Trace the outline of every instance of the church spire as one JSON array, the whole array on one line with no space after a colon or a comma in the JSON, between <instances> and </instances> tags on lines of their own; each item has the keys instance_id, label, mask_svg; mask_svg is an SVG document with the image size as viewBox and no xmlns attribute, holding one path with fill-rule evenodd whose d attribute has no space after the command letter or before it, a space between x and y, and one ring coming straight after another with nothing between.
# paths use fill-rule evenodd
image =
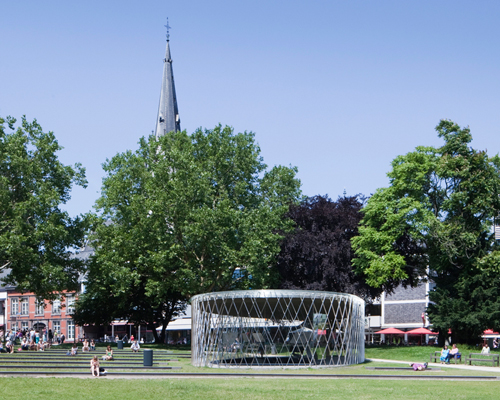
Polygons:
<instances>
[{"instance_id":1,"label":"church spire","mask_svg":"<svg viewBox=\"0 0 500 400\"><path fill-rule=\"evenodd\" d=\"M163 73L160 97L157 120L156 129L155 133L156 137L162 136L171 131L180 131L180 120L178 110L174 81L172 65L172 60L170 55L169 40L169 27L167 18L167 25L164 26L167 28L167 37L166 52L164 62Z\"/></svg>"}]
</instances>

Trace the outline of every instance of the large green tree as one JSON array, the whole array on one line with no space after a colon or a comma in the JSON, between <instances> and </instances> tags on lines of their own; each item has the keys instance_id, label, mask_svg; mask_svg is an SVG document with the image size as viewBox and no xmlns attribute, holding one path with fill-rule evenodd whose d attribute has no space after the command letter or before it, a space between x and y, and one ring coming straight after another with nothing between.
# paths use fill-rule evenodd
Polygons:
<instances>
[{"instance_id":1,"label":"large green tree","mask_svg":"<svg viewBox=\"0 0 500 400\"><path fill-rule=\"evenodd\" d=\"M485 327L500 328L500 299L497 295L499 262L498 249L492 230L494 219L500 213L500 160L499 156L489 157L486 152L473 149L470 145L472 137L468 128L462 128L449 120L442 120L436 128L439 136L445 141L441 148L419 147L413 152L398 157L393 161L389 187L377 190L367 203L358 236L352 240L356 255L354 262L358 271L363 274L371 285L391 290L398 284L415 286L420 280L431 279L436 285L429 298L436 303L428 308L430 320L434 327L445 333L450 327L456 340L467 342L475 341Z\"/></svg>"},{"instance_id":2,"label":"large green tree","mask_svg":"<svg viewBox=\"0 0 500 400\"><path fill-rule=\"evenodd\" d=\"M88 272L87 292L78 303L76 319L81 322L109 297L107 317L124 317L139 323L151 318L137 309L157 309L155 324L165 328L171 316L170 311L177 312L179 303L195 294L237 288L266 288L278 277L271 265L279 250L280 232L286 231L292 223L283 218L289 203L298 200L300 183L295 177L296 169L278 166L267 171L252 133L234 133L231 128L218 126L211 130L198 130L191 135L181 132L172 132L159 138L141 139L139 150L116 155L104 164L106 175L97 205L100 216L96 217L94 241L96 251Z\"/></svg>"},{"instance_id":3,"label":"large green tree","mask_svg":"<svg viewBox=\"0 0 500 400\"><path fill-rule=\"evenodd\" d=\"M36 120L29 122L23 116L20 127L15 128L16 120L9 117L0 121L0 271L5 269L11 271L3 281L17 286L19 291L32 291L42 298L54 299L59 291L76 289L78 276L81 271L81 261L71 257L71 249L82 246L87 225L84 218L78 217L73 219L59 207L69 201L72 184L86 186L84 169L78 164L71 166L64 165L57 159L57 153L61 148L52 132L44 132Z\"/></svg>"}]
</instances>

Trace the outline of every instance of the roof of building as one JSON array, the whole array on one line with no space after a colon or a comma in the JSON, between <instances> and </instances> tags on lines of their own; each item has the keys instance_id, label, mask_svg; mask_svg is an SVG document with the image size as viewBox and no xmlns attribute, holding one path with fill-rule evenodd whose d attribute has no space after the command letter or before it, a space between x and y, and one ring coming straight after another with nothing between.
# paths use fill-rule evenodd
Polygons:
<instances>
[{"instance_id":1,"label":"roof of building","mask_svg":"<svg viewBox=\"0 0 500 400\"><path fill-rule=\"evenodd\" d=\"M15 289L15 286L9 285L5 285L4 282L4 278L11 273L11 269L7 268L0 271L0 292L4 292L6 291Z\"/></svg>"},{"instance_id":2,"label":"roof of building","mask_svg":"<svg viewBox=\"0 0 500 400\"><path fill-rule=\"evenodd\" d=\"M157 138L164 135L169 132L174 131L180 131L180 121L177 103L175 88L172 65L172 61L170 53L169 41L167 38L166 51L164 62L163 73L158 112L155 134Z\"/></svg>"}]
</instances>

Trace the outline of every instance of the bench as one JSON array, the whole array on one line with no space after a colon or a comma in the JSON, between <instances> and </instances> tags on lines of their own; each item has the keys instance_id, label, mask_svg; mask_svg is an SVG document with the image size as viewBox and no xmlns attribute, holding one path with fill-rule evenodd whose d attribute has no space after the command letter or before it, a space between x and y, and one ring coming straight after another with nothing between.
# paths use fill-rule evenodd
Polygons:
<instances>
[{"instance_id":1,"label":"bench","mask_svg":"<svg viewBox=\"0 0 500 400\"><path fill-rule=\"evenodd\" d=\"M430 362L440 362L441 351L436 351L432 354L431 352L430 358ZM458 360L461 364L461 355L450 355L450 360L453 360L456 365L457 361Z\"/></svg>"},{"instance_id":2,"label":"bench","mask_svg":"<svg viewBox=\"0 0 500 400\"><path fill-rule=\"evenodd\" d=\"M468 365L472 365L472 361L479 362L492 362L492 366L499 366L499 361L500 357L499 354L490 354L474 353L470 353L467 359L465 360L470 364Z\"/></svg>"}]
</instances>

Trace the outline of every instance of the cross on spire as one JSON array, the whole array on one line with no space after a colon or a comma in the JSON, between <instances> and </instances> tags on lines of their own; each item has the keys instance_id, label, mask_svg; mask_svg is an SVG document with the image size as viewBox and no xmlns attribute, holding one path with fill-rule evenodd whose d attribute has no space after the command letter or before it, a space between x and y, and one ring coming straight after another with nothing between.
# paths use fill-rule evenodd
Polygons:
<instances>
[{"instance_id":1,"label":"cross on spire","mask_svg":"<svg viewBox=\"0 0 500 400\"><path fill-rule=\"evenodd\" d=\"M167 23L168 24L164 25L167 30L167 34L166 35L167 41L169 41L169 31L171 28L168 21L168 16L167 19Z\"/></svg>"}]
</instances>

